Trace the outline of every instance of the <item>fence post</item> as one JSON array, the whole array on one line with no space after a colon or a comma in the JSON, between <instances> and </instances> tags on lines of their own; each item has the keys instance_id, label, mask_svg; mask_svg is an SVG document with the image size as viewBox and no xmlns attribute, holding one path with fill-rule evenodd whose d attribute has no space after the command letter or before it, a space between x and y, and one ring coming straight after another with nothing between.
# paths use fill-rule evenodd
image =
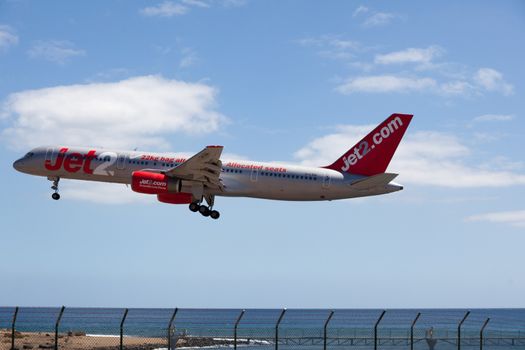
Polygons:
<instances>
[{"instance_id":1,"label":"fence post","mask_svg":"<svg viewBox=\"0 0 525 350\"><path fill-rule=\"evenodd\" d=\"M287 309L285 308L284 308L281 313L276 324L275 329L275 350L278 350L279 331L279 326L284 316Z\"/></svg>"},{"instance_id":2,"label":"fence post","mask_svg":"<svg viewBox=\"0 0 525 350\"><path fill-rule=\"evenodd\" d=\"M487 318L484 323L480 331L480 350L483 350L483 333L485 328L489 322L490 320L490 318Z\"/></svg>"},{"instance_id":3,"label":"fence post","mask_svg":"<svg viewBox=\"0 0 525 350\"><path fill-rule=\"evenodd\" d=\"M178 307L177 309L176 307L172 315L168 324L168 341L167 339L168 346L168 350L172 350L171 345L172 329L172 325L175 319L176 315L178 311Z\"/></svg>"},{"instance_id":4,"label":"fence post","mask_svg":"<svg viewBox=\"0 0 525 350\"><path fill-rule=\"evenodd\" d=\"M236 350L237 348L237 329L240 322L245 312L245 310L243 309L237 319L234 328L234 349Z\"/></svg>"},{"instance_id":5,"label":"fence post","mask_svg":"<svg viewBox=\"0 0 525 350\"><path fill-rule=\"evenodd\" d=\"M12 322L11 333L11 350L14 350L15 346L15 327L17 316L19 309L18 305L15 309L13 316Z\"/></svg>"},{"instance_id":6,"label":"fence post","mask_svg":"<svg viewBox=\"0 0 525 350\"><path fill-rule=\"evenodd\" d=\"M458 350L462 349L461 348L461 327L465 320L466 320L470 313L470 311L467 311L463 318L458 325L457 343L457 346Z\"/></svg>"},{"instance_id":7,"label":"fence post","mask_svg":"<svg viewBox=\"0 0 525 350\"><path fill-rule=\"evenodd\" d=\"M126 308L123 315L120 325L120 344L119 349L122 350L123 350L123 331L124 323L126 319L128 312L128 308Z\"/></svg>"},{"instance_id":8,"label":"fence post","mask_svg":"<svg viewBox=\"0 0 525 350\"><path fill-rule=\"evenodd\" d=\"M334 312L334 310L332 310L329 315L326 321L325 320L324 329L324 338L323 349L326 350L327 348L327 328L329 323L333 316Z\"/></svg>"},{"instance_id":9,"label":"fence post","mask_svg":"<svg viewBox=\"0 0 525 350\"><path fill-rule=\"evenodd\" d=\"M377 350L378 345L377 341L378 337L377 336L378 330L378 326L384 316L386 312L386 310L383 310L380 316L376 322L374 328L374 350Z\"/></svg>"},{"instance_id":10,"label":"fence post","mask_svg":"<svg viewBox=\"0 0 525 350\"><path fill-rule=\"evenodd\" d=\"M414 329L415 325L419 318L421 314L421 312L418 312L418 313L413 321L411 325L410 334L410 350L413 350L414 340Z\"/></svg>"},{"instance_id":11,"label":"fence post","mask_svg":"<svg viewBox=\"0 0 525 350\"><path fill-rule=\"evenodd\" d=\"M59 326L63 313L65 309L65 306L62 306L59 312L55 325L55 339L54 350L58 350L58 334Z\"/></svg>"}]
</instances>

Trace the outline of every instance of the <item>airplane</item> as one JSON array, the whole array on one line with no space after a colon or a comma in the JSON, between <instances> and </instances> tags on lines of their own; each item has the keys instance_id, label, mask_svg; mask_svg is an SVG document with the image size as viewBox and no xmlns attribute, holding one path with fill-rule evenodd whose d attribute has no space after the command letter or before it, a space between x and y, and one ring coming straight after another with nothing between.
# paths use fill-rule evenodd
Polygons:
<instances>
[{"instance_id":1,"label":"airplane","mask_svg":"<svg viewBox=\"0 0 525 350\"><path fill-rule=\"evenodd\" d=\"M52 199L59 200L59 179L70 179L127 184L135 192L157 196L159 202L174 204L187 204L192 212L198 212L204 216L218 219L221 215L214 207L216 196L242 197L292 201L327 201L385 194L402 190L403 186L392 181L399 175L385 172L413 116L409 114L392 114L333 163L327 166L311 167L278 163L271 163L243 160L231 160L221 159L223 146L208 146L198 153L188 158L180 154L128 151L66 146L43 146L32 149L23 157L14 162L13 167L18 171L32 175L47 177L52 183Z\"/></svg>"}]
</instances>

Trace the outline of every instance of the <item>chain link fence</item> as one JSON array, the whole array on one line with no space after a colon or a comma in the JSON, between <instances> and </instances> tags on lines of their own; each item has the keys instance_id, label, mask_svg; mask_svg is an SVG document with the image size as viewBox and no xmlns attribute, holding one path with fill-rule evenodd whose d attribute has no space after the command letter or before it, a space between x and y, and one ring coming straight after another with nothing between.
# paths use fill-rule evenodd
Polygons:
<instances>
[{"instance_id":1,"label":"chain link fence","mask_svg":"<svg viewBox=\"0 0 525 350\"><path fill-rule=\"evenodd\" d=\"M100 350L142 350L188 348L192 349L207 348L236 348L268 350L291 350L300 349L323 350L329 349L376 350L514 350L525 349L525 309L453 310L398 310L342 309L338 310L264 309L145 309L0 307L0 350L43 349Z\"/></svg>"}]
</instances>

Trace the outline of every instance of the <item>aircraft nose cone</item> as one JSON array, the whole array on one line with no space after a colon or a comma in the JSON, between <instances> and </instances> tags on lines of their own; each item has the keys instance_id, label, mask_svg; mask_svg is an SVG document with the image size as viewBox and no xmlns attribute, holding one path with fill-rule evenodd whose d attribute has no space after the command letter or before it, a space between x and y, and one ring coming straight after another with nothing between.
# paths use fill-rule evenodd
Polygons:
<instances>
[{"instance_id":1,"label":"aircraft nose cone","mask_svg":"<svg viewBox=\"0 0 525 350\"><path fill-rule=\"evenodd\" d=\"M21 159L19 159L17 160L13 163L14 170L15 169L18 171L22 171L23 165L23 160Z\"/></svg>"}]
</instances>

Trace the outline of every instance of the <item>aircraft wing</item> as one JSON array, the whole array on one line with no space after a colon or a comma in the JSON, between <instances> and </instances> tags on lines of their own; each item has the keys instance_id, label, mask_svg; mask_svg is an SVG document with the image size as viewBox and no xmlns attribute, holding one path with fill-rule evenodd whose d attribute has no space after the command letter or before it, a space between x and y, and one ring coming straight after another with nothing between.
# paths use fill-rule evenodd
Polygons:
<instances>
[{"instance_id":1,"label":"aircraft wing","mask_svg":"<svg viewBox=\"0 0 525 350\"><path fill-rule=\"evenodd\" d=\"M382 173L375 175L371 176L352 182L350 186L358 190L364 190L375 187L387 185L389 183L398 176L398 174L390 173Z\"/></svg>"},{"instance_id":2,"label":"aircraft wing","mask_svg":"<svg viewBox=\"0 0 525 350\"><path fill-rule=\"evenodd\" d=\"M184 162L177 166L165 172L166 175L186 180L201 182L205 187L223 190L223 186L219 179L222 164L220 158L224 146L207 146L207 147Z\"/></svg>"}]
</instances>

